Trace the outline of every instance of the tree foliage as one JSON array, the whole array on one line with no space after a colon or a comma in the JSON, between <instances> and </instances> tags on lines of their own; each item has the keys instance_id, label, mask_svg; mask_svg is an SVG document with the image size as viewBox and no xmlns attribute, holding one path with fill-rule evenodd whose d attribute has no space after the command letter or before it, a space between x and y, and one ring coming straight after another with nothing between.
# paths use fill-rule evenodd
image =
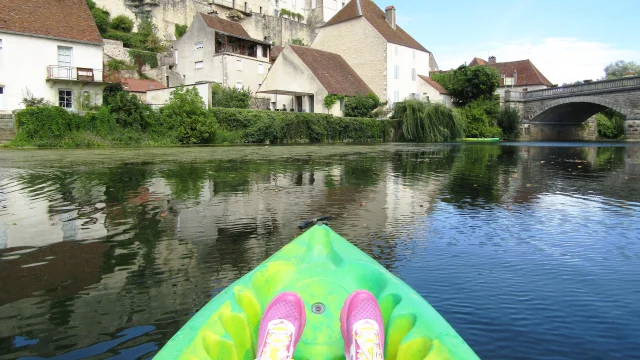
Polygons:
<instances>
[{"instance_id":1,"label":"tree foliage","mask_svg":"<svg viewBox=\"0 0 640 360\"><path fill-rule=\"evenodd\" d=\"M633 73L640 74L640 65L632 61L627 62L623 60L618 60L606 66L604 70L606 79L615 79L624 77L626 73Z\"/></svg>"},{"instance_id":2,"label":"tree foliage","mask_svg":"<svg viewBox=\"0 0 640 360\"><path fill-rule=\"evenodd\" d=\"M217 84L213 84L212 95L212 107L249 109L250 105L250 101L253 93L248 89L243 88L239 89L232 87L224 87Z\"/></svg>"},{"instance_id":3,"label":"tree foliage","mask_svg":"<svg viewBox=\"0 0 640 360\"><path fill-rule=\"evenodd\" d=\"M149 106L145 104L136 96L124 91L120 91L114 96L110 98L109 103L110 109L114 117L117 124L125 128L131 128L135 130L146 130L153 126L155 122L155 114Z\"/></svg>"},{"instance_id":4,"label":"tree foliage","mask_svg":"<svg viewBox=\"0 0 640 360\"><path fill-rule=\"evenodd\" d=\"M203 100L198 91L195 87L188 88L178 87L171 93L171 97L169 103L161 109L161 118L164 125L169 129L176 130L178 141L183 144L199 144L205 142L214 135L216 126L212 113L208 112L206 108Z\"/></svg>"},{"instance_id":5,"label":"tree foliage","mask_svg":"<svg viewBox=\"0 0 640 360\"><path fill-rule=\"evenodd\" d=\"M459 109L462 116L466 119L465 136L471 138L500 138L502 134L501 128L497 126L497 119L500 112L499 102L494 99L489 100L476 100Z\"/></svg>"},{"instance_id":6,"label":"tree foliage","mask_svg":"<svg viewBox=\"0 0 640 360\"><path fill-rule=\"evenodd\" d=\"M134 24L133 20L124 15L118 15L111 20L111 28L115 30L127 33L129 33L133 30Z\"/></svg>"},{"instance_id":7,"label":"tree foliage","mask_svg":"<svg viewBox=\"0 0 640 360\"><path fill-rule=\"evenodd\" d=\"M175 24L174 32L176 39L176 40L181 38L188 30L188 25L184 24L186 25Z\"/></svg>"},{"instance_id":8,"label":"tree foliage","mask_svg":"<svg viewBox=\"0 0 640 360\"><path fill-rule=\"evenodd\" d=\"M91 13L101 35L103 35L107 33L110 27L110 14L106 10L96 7L91 10Z\"/></svg>"},{"instance_id":9,"label":"tree foliage","mask_svg":"<svg viewBox=\"0 0 640 360\"><path fill-rule=\"evenodd\" d=\"M455 70L445 73L439 73L433 74L433 79L445 88L451 94L457 106L464 106L476 100L487 99L493 98L495 92L499 86L500 76L498 72L493 68L486 66L470 66L462 65Z\"/></svg>"},{"instance_id":10,"label":"tree foliage","mask_svg":"<svg viewBox=\"0 0 640 360\"><path fill-rule=\"evenodd\" d=\"M515 108L505 105L500 111L497 118L497 124L500 128L505 139L510 140L517 140L521 134L520 123L520 116L519 111Z\"/></svg>"},{"instance_id":11,"label":"tree foliage","mask_svg":"<svg viewBox=\"0 0 640 360\"><path fill-rule=\"evenodd\" d=\"M597 126L598 134L600 138L611 139L618 139L624 136L624 124L625 116L611 109L608 109L596 115Z\"/></svg>"},{"instance_id":12,"label":"tree foliage","mask_svg":"<svg viewBox=\"0 0 640 360\"><path fill-rule=\"evenodd\" d=\"M434 104L417 100L409 100L402 103L401 108L401 114L402 128L405 138L410 141L419 142L439 142L450 141L462 138L464 135L464 119L460 117L456 110L447 107L441 104Z\"/></svg>"},{"instance_id":13,"label":"tree foliage","mask_svg":"<svg viewBox=\"0 0 640 360\"><path fill-rule=\"evenodd\" d=\"M373 93L369 93L368 95L359 94L355 96L346 97L344 104L344 117L358 117L365 118L372 117L372 112L381 105L380 99Z\"/></svg>"}]
</instances>

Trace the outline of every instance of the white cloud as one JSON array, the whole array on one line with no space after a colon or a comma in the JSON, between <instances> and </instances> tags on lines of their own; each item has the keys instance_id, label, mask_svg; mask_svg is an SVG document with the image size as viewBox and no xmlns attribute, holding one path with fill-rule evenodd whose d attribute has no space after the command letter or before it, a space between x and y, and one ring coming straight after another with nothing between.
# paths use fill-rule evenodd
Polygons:
<instances>
[{"instance_id":1,"label":"white cloud","mask_svg":"<svg viewBox=\"0 0 640 360\"><path fill-rule=\"evenodd\" d=\"M591 79L596 80L604 76L604 67L617 60L640 61L640 52L636 50L620 49L604 43L586 41L573 38L549 38L539 41L516 41L505 43L495 43L481 44L463 51L455 50L451 52L444 51L434 54L438 62L440 69L445 70L456 67L466 62L470 62L475 56L486 59L490 55L496 55L498 62L530 59L539 70L553 83L561 84L578 80Z\"/></svg>"}]
</instances>

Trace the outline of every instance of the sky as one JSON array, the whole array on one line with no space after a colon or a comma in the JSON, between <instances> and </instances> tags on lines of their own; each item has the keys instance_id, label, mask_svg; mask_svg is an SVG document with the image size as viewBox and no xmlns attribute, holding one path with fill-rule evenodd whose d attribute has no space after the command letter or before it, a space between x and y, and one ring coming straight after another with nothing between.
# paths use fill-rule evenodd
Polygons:
<instances>
[{"instance_id":1,"label":"sky","mask_svg":"<svg viewBox=\"0 0 640 360\"><path fill-rule=\"evenodd\" d=\"M397 23L433 54L441 70L449 70L478 57L486 60L490 54L496 56L498 62L530 59L539 70L554 84L570 83L579 80L591 79L596 80L604 76L604 69L609 63L619 60L640 62L640 0L484 0L373 0L382 9L393 4L397 10Z\"/></svg>"}]
</instances>

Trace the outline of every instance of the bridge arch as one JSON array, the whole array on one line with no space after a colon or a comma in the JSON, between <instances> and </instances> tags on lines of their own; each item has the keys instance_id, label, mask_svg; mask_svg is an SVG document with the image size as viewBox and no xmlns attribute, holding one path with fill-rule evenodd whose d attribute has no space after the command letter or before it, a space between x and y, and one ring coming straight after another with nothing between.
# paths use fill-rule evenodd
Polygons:
<instances>
[{"instance_id":1,"label":"bridge arch","mask_svg":"<svg viewBox=\"0 0 640 360\"><path fill-rule=\"evenodd\" d=\"M586 121L594 115L608 108L616 111L628 118L632 115L632 110L623 107L618 103L602 97L596 96L574 96L546 101L529 114L528 119L531 123L561 123L565 122L580 123Z\"/></svg>"}]
</instances>

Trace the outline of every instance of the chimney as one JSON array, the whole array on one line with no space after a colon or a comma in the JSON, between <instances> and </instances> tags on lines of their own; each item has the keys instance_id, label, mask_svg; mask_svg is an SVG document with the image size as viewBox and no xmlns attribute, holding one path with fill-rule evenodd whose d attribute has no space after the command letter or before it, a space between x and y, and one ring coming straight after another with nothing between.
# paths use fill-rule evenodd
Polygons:
<instances>
[{"instance_id":1,"label":"chimney","mask_svg":"<svg viewBox=\"0 0 640 360\"><path fill-rule=\"evenodd\" d=\"M393 29L396 29L396 10L395 8L392 4L391 6L387 6L385 10L385 15L386 21L390 24Z\"/></svg>"},{"instance_id":2,"label":"chimney","mask_svg":"<svg viewBox=\"0 0 640 360\"><path fill-rule=\"evenodd\" d=\"M490 56L488 59L488 63L491 64L496 64L496 57L494 56Z\"/></svg>"}]
</instances>

